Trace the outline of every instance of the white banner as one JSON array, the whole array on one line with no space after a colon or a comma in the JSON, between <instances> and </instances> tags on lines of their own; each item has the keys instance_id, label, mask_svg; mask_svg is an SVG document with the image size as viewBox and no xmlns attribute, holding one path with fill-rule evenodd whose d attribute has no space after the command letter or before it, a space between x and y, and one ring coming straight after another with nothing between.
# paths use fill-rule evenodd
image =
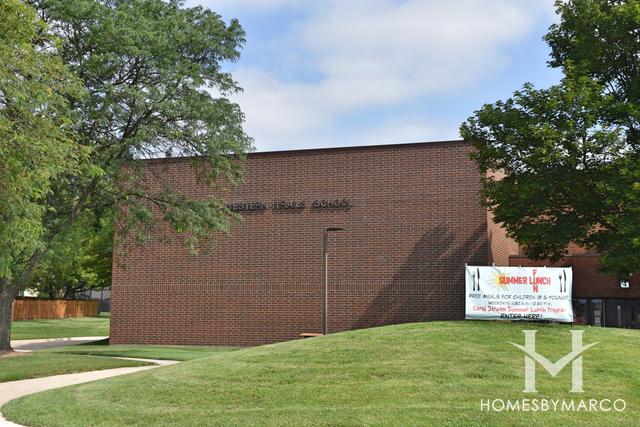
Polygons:
<instances>
[{"instance_id":1,"label":"white banner","mask_svg":"<svg viewBox=\"0 0 640 427\"><path fill-rule=\"evenodd\" d=\"M545 320L563 322L573 322L572 295L572 268L517 267L466 266L466 319L503 320Z\"/></svg>"}]
</instances>

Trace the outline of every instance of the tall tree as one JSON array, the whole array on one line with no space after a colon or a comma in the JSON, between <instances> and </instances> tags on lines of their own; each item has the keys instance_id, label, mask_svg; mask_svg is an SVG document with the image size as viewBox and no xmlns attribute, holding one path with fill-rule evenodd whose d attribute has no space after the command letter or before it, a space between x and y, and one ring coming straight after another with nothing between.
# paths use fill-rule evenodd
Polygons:
<instances>
[{"instance_id":1,"label":"tall tree","mask_svg":"<svg viewBox=\"0 0 640 427\"><path fill-rule=\"evenodd\" d=\"M9 329L13 299L29 280L32 266L38 263L47 246L47 228L42 224L47 212L45 201L53 187L53 180L62 174L75 170L85 154L73 138L71 115L67 100L81 95L82 86L64 65L57 54L56 39L46 35L44 23L37 19L35 11L18 0L7 0L0 3L0 325L0 352L8 349Z\"/></svg>"},{"instance_id":2,"label":"tall tree","mask_svg":"<svg viewBox=\"0 0 640 427\"><path fill-rule=\"evenodd\" d=\"M496 221L503 223L508 235L522 244L527 255L533 258L557 260L566 253L568 245L572 243L598 250L603 270L624 280L640 269L640 42L640 0L572 0L556 2L560 23L552 25L545 38L552 50L549 65L562 69L565 76L561 83L548 89L538 90L527 84L506 101L484 106L461 126L461 136L472 141L477 149L474 157L483 172L497 172L505 178L495 179L490 175L484 180L483 197L486 204L494 213Z\"/></svg>"},{"instance_id":3,"label":"tall tree","mask_svg":"<svg viewBox=\"0 0 640 427\"><path fill-rule=\"evenodd\" d=\"M32 4L53 34L62 40L60 51L63 61L83 83L89 96L69 103L76 115L73 123L80 145L88 154L77 170L68 172L56 179L44 205L46 213L41 225L48 243L73 226L86 211L107 212L116 202L125 214L119 218L118 225L142 238L155 221L163 220L172 226L190 249L196 250L220 231L226 231L232 215L218 197L193 200L158 176L153 186L145 186L137 165L139 159L162 156L166 153L190 156L202 182L210 185L223 186L238 182L242 176L242 158L253 142L242 130L243 116L240 108L225 97L241 89L228 73L221 69L222 62L238 60L245 33L235 19L226 24L219 15L202 7L184 8L181 0L33 0ZM37 262L26 265L21 274L33 275L44 256L42 249L35 249L30 257L38 256ZM0 349L9 348L9 342L0 339ZM5 333L9 326L6 319L0 326Z\"/></svg>"}]
</instances>

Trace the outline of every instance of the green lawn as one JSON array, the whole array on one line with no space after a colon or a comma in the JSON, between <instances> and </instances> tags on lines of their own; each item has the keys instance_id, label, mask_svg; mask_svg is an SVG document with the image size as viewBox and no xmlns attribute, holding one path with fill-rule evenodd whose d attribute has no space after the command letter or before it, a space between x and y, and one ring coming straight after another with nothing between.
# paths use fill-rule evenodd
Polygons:
<instances>
[{"instance_id":1,"label":"green lawn","mask_svg":"<svg viewBox=\"0 0 640 427\"><path fill-rule=\"evenodd\" d=\"M53 319L31 320L16 321L12 322L12 332L11 339L15 340L34 339L68 337L91 336L109 336L109 317L83 317L81 318Z\"/></svg>"},{"instance_id":2,"label":"green lawn","mask_svg":"<svg viewBox=\"0 0 640 427\"><path fill-rule=\"evenodd\" d=\"M149 365L147 363L102 357L85 356L77 355L50 354L49 352L36 352L23 355L16 355L9 357L0 357L0 382L11 381L32 378L36 378L55 375L123 367Z\"/></svg>"},{"instance_id":3,"label":"green lawn","mask_svg":"<svg viewBox=\"0 0 640 427\"><path fill-rule=\"evenodd\" d=\"M107 345L106 339L95 344L78 345L47 350L49 352L60 354L74 354L104 356L114 356L176 360L183 361L206 357L223 352L234 350L234 348L226 347L208 347L186 346L135 345Z\"/></svg>"},{"instance_id":4,"label":"green lawn","mask_svg":"<svg viewBox=\"0 0 640 427\"><path fill-rule=\"evenodd\" d=\"M566 367L554 380L539 367L537 379L538 393L534 395L522 393L524 354L507 342L524 343L523 329L539 329L537 351L554 361L571 350L569 326L479 322L435 322L391 326L233 351L153 370L28 396L8 403L2 410L7 419L27 425L67 426L104 425L176 425L193 426L226 425L481 425L529 426L552 425L640 425L640 364L638 358L640 331L613 329L586 328L584 343L600 342L584 354L584 394L570 394L570 367ZM629 407L625 412L546 412L480 412L480 399L520 399L525 398L582 399L625 399Z\"/></svg>"}]
</instances>

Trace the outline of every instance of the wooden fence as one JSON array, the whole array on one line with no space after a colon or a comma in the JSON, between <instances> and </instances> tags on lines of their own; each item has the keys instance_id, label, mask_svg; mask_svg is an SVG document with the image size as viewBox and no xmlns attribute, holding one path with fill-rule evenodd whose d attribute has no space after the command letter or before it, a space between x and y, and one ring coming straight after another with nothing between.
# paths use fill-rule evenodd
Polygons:
<instances>
[{"instance_id":1,"label":"wooden fence","mask_svg":"<svg viewBox=\"0 0 640 427\"><path fill-rule=\"evenodd\" d=\"M50 300L28 299L16 299L13 304L13 320L57 319L60 318L79 317L98 316L99 301L93 300Z\"/></svg>"}]
</instances>

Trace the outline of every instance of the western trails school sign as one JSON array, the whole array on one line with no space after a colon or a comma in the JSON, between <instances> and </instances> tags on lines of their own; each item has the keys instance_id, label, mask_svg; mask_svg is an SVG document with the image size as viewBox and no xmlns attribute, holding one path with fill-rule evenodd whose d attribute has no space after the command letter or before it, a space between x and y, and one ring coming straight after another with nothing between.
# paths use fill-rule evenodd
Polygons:
<instances>
[{"instance_id":1,"label":"western trails school sign","mask_svg":"<svg viewBox=\"0 0 640 427\"><path fill-rule=\"evenodd\" d=\"M244 202L228 203L225 207L234 212L240 212L263 211L269 208L276 210L304 209L308 207L316 209L347 209L352 206L350 200L346 198L340 199L316 199L310 202L303 200L291 200L275 201L268 204L260 201Z\"/></svg>"},{"instance_id":2,"label":"western trails school sign","mask_svg":"<svg viewBox=\"0 0 640 427\"><path fill-rule=\"evenodd\" d=\"M572 268L516 267L466 266L466 319L503 320L543 320L563 322L573 322L572 293Z\"/></svg>"}]
</instances>

